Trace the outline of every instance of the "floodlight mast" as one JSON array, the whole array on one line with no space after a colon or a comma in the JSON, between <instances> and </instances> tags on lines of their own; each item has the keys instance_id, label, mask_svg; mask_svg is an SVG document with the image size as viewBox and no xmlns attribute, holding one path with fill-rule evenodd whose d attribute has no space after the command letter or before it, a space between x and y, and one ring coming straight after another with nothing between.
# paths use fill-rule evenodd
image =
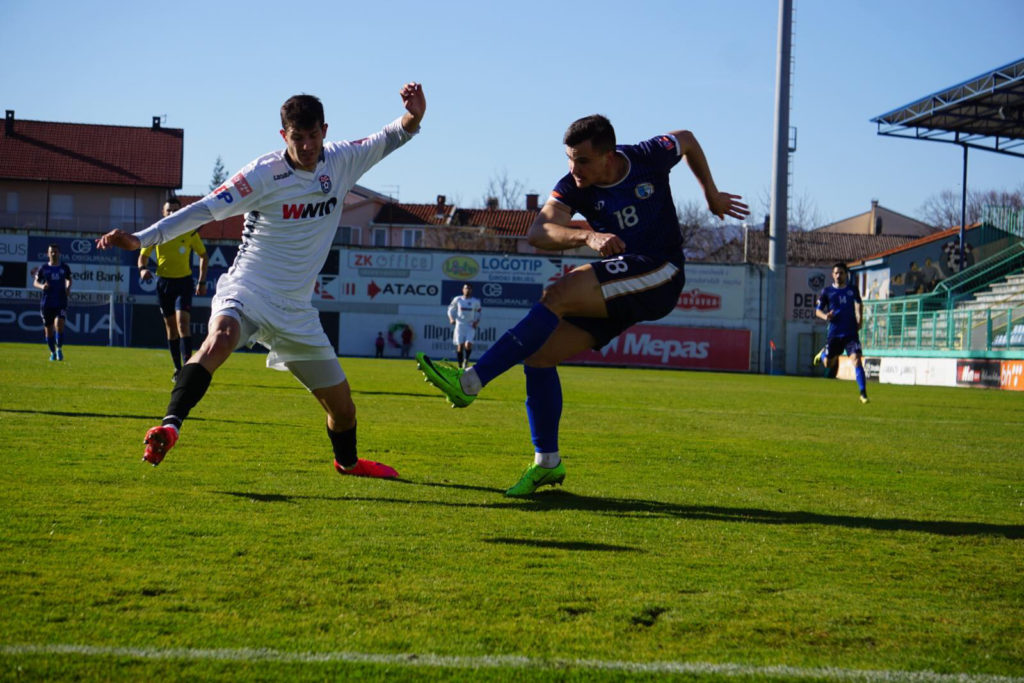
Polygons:
<instances>
[{"instance_id":1,"label":"floodlight mast","mask_svg":"<svg viewBox=\"0 0 1024 683\"><path fill-rule=\"evenodd\" d=\"M790 85L792 61L792 0L779 0L777 71L775 106L775 126L773 152L772 195L770 213L768 254L769 276L767 311L766 319L769 345L761 351L770 375L778 370L773 366L773 355L769 350L773 343L781 348L782 372L786 370L786 345L785 308L788 215Z\"/></svg>"}]
</instances>

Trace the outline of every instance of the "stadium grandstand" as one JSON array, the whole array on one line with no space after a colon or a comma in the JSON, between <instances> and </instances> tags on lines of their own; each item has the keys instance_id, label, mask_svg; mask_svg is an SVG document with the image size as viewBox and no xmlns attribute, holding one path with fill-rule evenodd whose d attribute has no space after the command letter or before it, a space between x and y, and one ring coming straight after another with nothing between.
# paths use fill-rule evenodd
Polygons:
<instances>
[{"instance_id":1,"label":"stadium grandstand","mask_svg":"<svg viewBox=\"0 0 1024 683\"><path fill-rule=\"evenodd\" d=\"M1024 389L1024 211L1014 207L984 206L981 222L966 226L968 152L972 149L1024 157L1024 58L875 117L879 134L959 145L963 148L963 200L961 225L851 264L866 292L879 294L865 300L865 323L861 335L867 357L881 358L883 379L915 383L949 383L949 369L956 367L952 383ZM945 275L932 279L925 269Z\"/></svg>"}]
</instances>

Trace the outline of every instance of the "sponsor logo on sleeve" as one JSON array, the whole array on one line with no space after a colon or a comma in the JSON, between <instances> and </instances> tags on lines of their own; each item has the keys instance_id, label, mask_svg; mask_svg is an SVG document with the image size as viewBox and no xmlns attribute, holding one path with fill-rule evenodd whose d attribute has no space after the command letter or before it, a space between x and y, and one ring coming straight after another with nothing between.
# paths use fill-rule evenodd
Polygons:
<instances>
[{"instance_id":1,"label":"sponsor logo on sleeve","mask_svg":"<svg viewBox=\"0 0 1024 683\"><path fill-rule=\"evenodd\" d=\"M240 196L244 197L252 193L252 189L246 178L241 173L237 173L231 180L232 185L236 188Z\"/></svg>"}]
</instances>

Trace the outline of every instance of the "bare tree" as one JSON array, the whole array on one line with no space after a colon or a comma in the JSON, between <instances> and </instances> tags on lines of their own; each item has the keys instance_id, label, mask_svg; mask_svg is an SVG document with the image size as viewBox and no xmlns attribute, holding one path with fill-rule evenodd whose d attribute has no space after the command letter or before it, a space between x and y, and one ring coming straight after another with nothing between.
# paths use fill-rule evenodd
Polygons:
<instances>
[{"instance_id":1,"label":"bare tree","mask_svg":"<svg viewBox=\"0 0 1024 683\"><path fill-rule=\"evenodd\" d=\"M927 198L918 213L921 220L937 228L947 228L960 225L962 208L962 195L960 191L946 189ZM999 206L1017 210L1024 208L1024 183L1015 191L1002 190L969 190L967 194L966 215L966 224L970 225L980 221L984 205Z\"/></svg>"},{"instance_id":2,"label":"bare tree","mask_svg":"<svg viewBox=\"0 0 1024 683\"><path fill-rule=\"evenodd\" d=\"M690 200L676 206L677 217L687 257L693 260L703 260L718 252L731 241L742 240L743 234L742 224L721 221L710 213L705 204L696 200Z\"/></svg>"},{"instance_id":3,"label":"bare tree","mask_svg":"<svg viewBox=\"0 0 1024 683\"><path fill-rule=\"evenodd\" d=\"M827 220L823 215L816 203L805 191L801 195L789 196L789 203L787 215L787 228L791 231L808 231L821 227L826 224ZM771 212L771 197L769 191L763 187L758 199L762 216L769 216Z\"/></svg>"},{"instance_id":4,"label":"bare tree","mask_svg":"<svg viewBox=\"0 0 1024 683\"><path fill-rule=\"evenodd\" d=\"M525 207L525 183L510 178L507 169L503 169L490 178L482 203L483 206L488 206L488 199L497 199L499 208L508 209L521 209Z\"/></svg>"}]
</instances>

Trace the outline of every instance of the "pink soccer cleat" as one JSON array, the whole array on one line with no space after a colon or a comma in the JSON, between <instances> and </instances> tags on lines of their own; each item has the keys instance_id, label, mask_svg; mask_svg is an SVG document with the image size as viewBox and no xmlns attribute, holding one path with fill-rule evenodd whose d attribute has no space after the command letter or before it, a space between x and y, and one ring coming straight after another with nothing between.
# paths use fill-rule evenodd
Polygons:
<instances>
[{"instance_id":1,"label":"pink soccer cleat","mask_svg":"<svg viewBox=\"0 0 1024 683\"><path fill-rule=\"evenodd\" d=\"M143 460L155 466L160 464L169 450L174 446L178 438L178 432L173 427L166 425L162 425L149 429L145 436L144 441L146 448L143 456Z\"/></svg>"},{"instance_id":2,"label":"pink soccer cleat","mask_svg":"<svg viewBox=\"0 0 1024 683\"><path fill-rule=\"evenodd\" d=\"M393 468L384 464L367 460L359 459L354 467L350 469L345 469L336 461L333 462L336 470L339 474L377 478L395 479L399 477L398 472Z\"/></svg>"}]
</instances>

